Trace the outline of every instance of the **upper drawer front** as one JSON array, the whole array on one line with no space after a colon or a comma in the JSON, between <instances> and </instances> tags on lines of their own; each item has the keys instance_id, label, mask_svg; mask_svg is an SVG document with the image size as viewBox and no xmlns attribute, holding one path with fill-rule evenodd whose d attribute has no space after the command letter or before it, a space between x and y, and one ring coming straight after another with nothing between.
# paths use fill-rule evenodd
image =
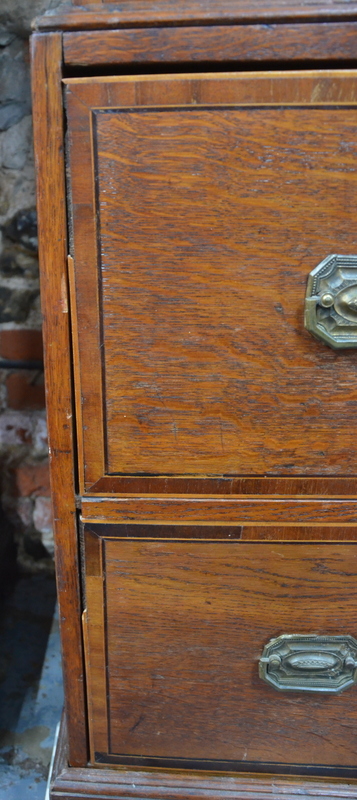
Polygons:
<instances>
[{"instance_id":1,"label":"upper drawer front","mask_svg":"<svg viewBox=\"0 0 357 800\"><path fill-rule=\"evenodd\" d=\"M67 81L71 187L85 478L87 489L105 475L219 475L344 476L356 473L350 433L356 400L356 357L352 350L336 353L304 331L303 318L307 274L330 253L357 253L354 215L357 197L357 148L356 73L319 72L86 79Z\"/></svg>"}]
</instances>

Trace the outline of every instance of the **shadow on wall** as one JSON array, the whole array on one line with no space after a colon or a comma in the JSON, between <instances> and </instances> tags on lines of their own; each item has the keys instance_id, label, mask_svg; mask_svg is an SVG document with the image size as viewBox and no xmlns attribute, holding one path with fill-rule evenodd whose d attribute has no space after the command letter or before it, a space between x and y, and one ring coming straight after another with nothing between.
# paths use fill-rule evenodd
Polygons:
<instances>
[{"instance_id":1,"label":"shadow on wall","mask_svg":"<svg viewBox=\"0 0 357 800\"><path fill-rule=\"evenodd\" d=\"M48 772L56 727L60 717L63 704L63 696L59 641L58 620L53 615L55 607L55 582L53 577L42 575L21 575L1 609L0 642L0 796L12 800L44 800Z\"/></svg>"}]
</instances>

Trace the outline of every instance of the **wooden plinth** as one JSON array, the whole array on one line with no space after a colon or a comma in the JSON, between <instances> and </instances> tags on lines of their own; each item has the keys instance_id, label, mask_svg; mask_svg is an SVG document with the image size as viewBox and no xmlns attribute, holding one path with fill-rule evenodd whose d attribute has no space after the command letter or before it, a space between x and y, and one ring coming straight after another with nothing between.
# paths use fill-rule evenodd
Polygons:
<instances>
[{"instance_id":1,"label":"wooden plinth","mask_svg":"<svg viewBox=\"0 0 357 800\"><path fill-rule=\"evenodd\" d=\"M50 790L50 800L72 800L79 798L90 800L129 800L129 798L144 800L274 800L281 797L285 800L297 800L303 798L333 800L344 798L351 800L357 800L357 783L344 783L319 780L280 779L275 776L264 776L260 777L217 774L199 772L187 774L181 771L112 769L103 769L90 767L80 768L68 767L67 754L68 750L66 721L63 717L57 745Z\"/></svg>"}]
</instances>

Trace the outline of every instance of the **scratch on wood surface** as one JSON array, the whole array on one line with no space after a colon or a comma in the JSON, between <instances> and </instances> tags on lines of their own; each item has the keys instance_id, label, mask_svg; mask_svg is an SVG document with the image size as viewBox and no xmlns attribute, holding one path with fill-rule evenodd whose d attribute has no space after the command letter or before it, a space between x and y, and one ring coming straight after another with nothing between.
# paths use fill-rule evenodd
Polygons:
<instances>
[{"instance_id":1,"label":"scratch on wood surface","mask_svg":"<svg viewBox=\"0 0 357 800\"><path fill-rule=\"evenodd\" d=\"M223 455L224 453L224 448L223 431L222 420L220 417L220 432L221 448Z\"/></svg>"},{"instance_id":2,"label":"scratch on wood surface","mask_svg":"<svg viewBox=\"0 0 357 800\"><path fill-rule=\"evenodd\" d=\"M68 304L67 291L66 280L65 275L63 275L61 281L61 297L60 302L62 313L68 313Z\"/></svg>"},{"instance_id":3,"label":"scratch on wood surface","mask_svg":"<svg viewBox=\"0 0 357 800\"><path fill-rule=\"evenodd\" d=\"M324 83L317 82L316 86L313 89L311 96L311 101L313 102L317 102L323 99L323 95Z\"/></svg>"},{"instance_id":4,"label":"scratch on wood surface","mask_svg":"<svg viewBox=\"0 0 357 800\"><path fill-rule=\"evenodd\" d=\"M138 719L134 724L129 730L132 732L138 727L145 718L145 714L141 714Z\"/></svg>"}]
</instances>

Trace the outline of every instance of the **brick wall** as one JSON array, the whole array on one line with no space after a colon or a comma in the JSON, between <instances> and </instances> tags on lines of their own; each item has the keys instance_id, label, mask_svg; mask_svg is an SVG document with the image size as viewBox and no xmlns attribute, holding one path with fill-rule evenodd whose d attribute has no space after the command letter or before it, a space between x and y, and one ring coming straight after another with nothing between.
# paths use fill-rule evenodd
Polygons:
<instances>
[{"instance_id":1,"label":"brick wall","mask_svg":"<svg viewBox=\"0 0 357 800\"><path fill-rule=\"evenodd\" d=\"M40 300L38 271L34 164L33 160L28 39L32 17L58 4L58 0L1 0L0 15L0 402L1 406L0 427L0 451L2 504L14 527L18 548L18 562L22 570L31 571L53 569L53 550L43 374Z\"/></svg>"}]
</instances>

